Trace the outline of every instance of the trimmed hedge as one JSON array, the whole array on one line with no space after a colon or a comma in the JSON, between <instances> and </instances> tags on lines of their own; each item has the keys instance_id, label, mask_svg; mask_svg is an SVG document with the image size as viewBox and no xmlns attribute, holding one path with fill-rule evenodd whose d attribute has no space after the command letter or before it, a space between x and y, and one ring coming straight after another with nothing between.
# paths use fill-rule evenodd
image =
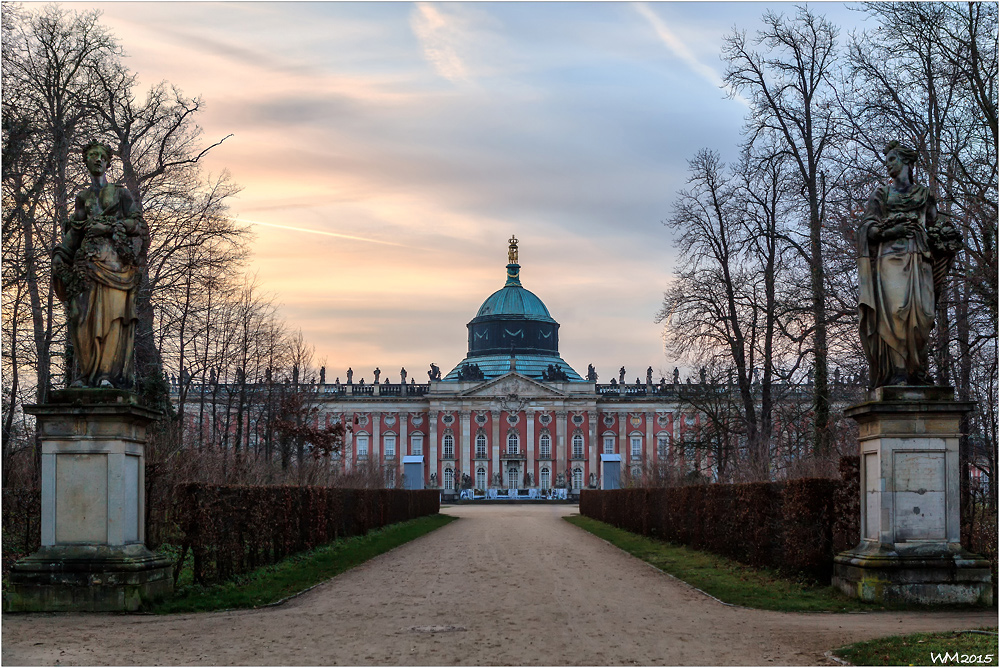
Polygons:
<instances>
[{"instance_id":1,"label":"trimmed hedge","mask_svg":"<svg viewBox=\"0 0 1000 668\"><path fill-rule=\"evenodd\" d=\"M809 478L774 483L722 484L696 485L673 488L598 490L582 490L580 500L581 514L626 530L722 555L755 567L770 567L787 573L804 574L821 582L830 582L835 553L856 546L859 540L858 479L837 480Z\"/></svg>"},{"instance_id":2,"label":"trimmed hedge","mask_svg":"<svg viewBox=\"0 0 1000 668\"><path fill-rule=\"evenodd\" d=\"M363 535L372 529L439 512L440 504L438 490L358 489L293 486L229 486L189 483L175 487L174 516L181 534L181 552L175 567L175 578L189 550L193 554L194 581L202 585L217 582L277 561L292 554L309 550L341 537Z\"/></svg>"},{"instance_id":3,"label":"trimmed hedge","mask_svg":"<svg viewBox=\"0 0 1000 668\"><path fill-rule=\"evenodd\" d=\"M28 488L8 488L2 490L2 572L5 579L10 572L12 565L19 559L32 553L40 548L40 490Z\"/></svg>"}]
</instances>

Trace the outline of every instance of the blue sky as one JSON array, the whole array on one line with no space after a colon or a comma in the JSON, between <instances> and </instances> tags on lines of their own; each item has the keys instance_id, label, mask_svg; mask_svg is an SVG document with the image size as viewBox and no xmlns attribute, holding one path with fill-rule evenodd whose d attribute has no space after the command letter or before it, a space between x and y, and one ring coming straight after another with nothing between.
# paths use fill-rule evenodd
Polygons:
<instances>
[{"instance_id":1,"label":"blue sky","mask_svg":"<svg viewBox=\"0 0 1000 668\"><path fill-rule=\"evenodd\" d=\"M720 90L722 39L735 27L753 33L765 8L792 13L795 5L783 3L414 3L125 2L73 4L80 8L98 7L130 57L126 61L147 85L164 79L206 102L200 121L208 141L233 133L205 162L213 173L227 168L243 190L232 203L232 214L256 226L252 267L264 289L274 293L289 324L302 328L332 379L352 365L360 378L373 369L407 369L419 378L432 361L446 371L465 356L466 325L486 297L504 284L507 240L513 232L521 241L522 283L541 297L559 323L562 356L580 372L593 362L604 380L624 364L631 379L650 366L668 376L677 360L665 358L654 316L674 266L671 238L664 225L677 190L684 187L688 159L703 146L735 158L746 107ZM861 24L861 16L839 3L811 3L846 31Z\"/></svg>"}]
</instances>

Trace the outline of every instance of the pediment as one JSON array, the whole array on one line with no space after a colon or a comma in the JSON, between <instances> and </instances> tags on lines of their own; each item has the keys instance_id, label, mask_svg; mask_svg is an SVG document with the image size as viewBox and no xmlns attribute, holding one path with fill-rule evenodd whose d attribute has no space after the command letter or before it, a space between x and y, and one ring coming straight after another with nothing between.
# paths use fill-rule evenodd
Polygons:
<instances>
[{"instance_id":1,"label":"pediment","mask_svg":"<svg viewBox=\"0 0 1000 668\"><path fill-rule=\"evenodd\" d=\"M515 372L509 372L504 375L483 383L459 394L460 397L476 397L496 399L511 399L515 402L520 399L551 398L566 397L565 393L556 390L544 383L527 377Z\"/></svg>"}]
</instances>

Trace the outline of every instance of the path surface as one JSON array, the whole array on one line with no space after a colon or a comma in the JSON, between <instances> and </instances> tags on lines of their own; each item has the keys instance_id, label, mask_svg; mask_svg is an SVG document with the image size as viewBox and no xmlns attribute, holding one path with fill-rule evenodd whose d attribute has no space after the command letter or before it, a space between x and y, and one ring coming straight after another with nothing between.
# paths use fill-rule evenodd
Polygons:
<instances>
[{"instance_id":1,"label":"path surface","mask_svg":"<svg viewBox=\"0 0 1000 668\"><path fill-rule=\"evenodd\" d=\"M577 509L573 506L456 506L442 510L461 519L343 574L282 606L256 611L157 616L83 614L3 615L2 665L457 665L707 665L830 664L823 652L848 643L888 634L972 628L997 622L991 611L956 613L801 614L754 611L722 605L559 518Z\"/></svg>"}]
</instances>

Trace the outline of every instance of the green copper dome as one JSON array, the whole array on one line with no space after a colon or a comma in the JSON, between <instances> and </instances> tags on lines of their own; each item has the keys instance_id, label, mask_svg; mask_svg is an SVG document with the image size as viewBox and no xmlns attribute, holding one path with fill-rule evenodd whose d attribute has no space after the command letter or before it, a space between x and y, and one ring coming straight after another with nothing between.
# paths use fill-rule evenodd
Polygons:
<instances>
[{"instance_id":1,"label":"green copper dome","mask_svg":"<svg viewBox=\"0 0 1000 668\"><path fill-rule=\"evenodd\" d=\"M477 313L476 318L487 316L517 316L532 320L542 320L548 322L555 322L544 303L532 292L522 287L519 282L512 285L508 278L508 283L485 300ZM518 265L508 265L508 268L515 267Z\"/></svg>"},{"instance_id":2,"label":"green copper dome","mask_svg":"<svg viewBox=\"0 0 1000 668\"><path fill-rule=\"evenodd\" d=\"M579 375L563 361L558 352L558 338L559 324L553 319L544 303L533 293L520 285L517 240L513 236L510 241L505 285L485 300L475 316L468 324L468 352L466 358L447 375L444 380L459 380L464 366L473 366L488 379L515 370L530 377L541 377L546 374L561 373L568 381L581 381ZM516 365L512 368L512 356Z\"/></svg>"}]
</instances>

